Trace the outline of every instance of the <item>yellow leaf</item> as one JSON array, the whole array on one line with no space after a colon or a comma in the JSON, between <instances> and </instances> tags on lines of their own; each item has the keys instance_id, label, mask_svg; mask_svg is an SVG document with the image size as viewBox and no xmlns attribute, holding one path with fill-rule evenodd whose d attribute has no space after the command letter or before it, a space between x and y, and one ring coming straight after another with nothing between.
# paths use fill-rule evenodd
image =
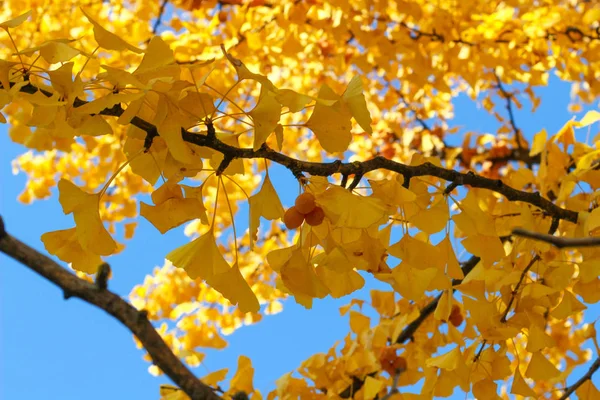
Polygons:
<instances>
[{"instance_id":1,"label":"yellow leaf","mask_svg":"<svg viewBox=\"0 0 600 400\"><path fill-rule=\"evenodd\" d=\"M529 154L530 156L534 156L541 153L544 149L546 145L547 139L547 133L545 129L542 129L540 132L536 133L534 137L532 146Z\"/></svg>"},{"instance_id":2,"label":"yellow leaf","mask_svg":"<svg viewBox=\"0 0 600 400\"><path fill-rule=\"evenodd\" d=\"M41 239L48 253L55 255L64 262L70 263L73 269L90 274L96 273L98 266L103 263L100 256L83 249L77 238L76 228L49 232L42 235Z\"/></svg>"},{"instance_id":3,"label":"yellow leaf","mask_svg":"<svg viewBox=\"0 0 600 400\"><path fill-rule=\"evenodd\" d=\"M225 261L216 244L216 240L212 228L208 232L189 243L178 248L166 255L166 259L172 262L176 267L183 268L192 279L200 278L207 279L216 275L228 272L230 268L229 264Z\"/></svg>"},{"instance_id":4,"label":"yellow leaf","mask_svg":"<svg viewBox=\"0 0 600 400\"><path fill-rule=\"evenodd\" d=\"M524 375L536 381L540 380L545 381L558 377L560 375L560 371L548 360L545 357L541 352L534 352L530 362Z\"/></svg>"},{"instance_id":5,"label":"yellow leaf","mask_svg":"<svg viewBox=\"0 0 600 400\"><path fill-rule=\"evenodd\" d=\"M135 71L134 74L141 74L152 71L164 66L175 63L173 52L160 36L153 36L148 45L144 53L144 56L140 64Z\"/></svg>"},{"instance_id":6,"label":"yellow leaf","mask_svg":"<svg viewBox=\"0 0 600 400\"><path fill-rule=\"evenodd\" d=\"M342 108L339 102L331 106L324 105L317 102L314 108L312 115L306 123L306 126L314 132L324 150L330 153L336 153L346 151L352 139L351 130L351 114L344 108ZM320 90L318 96L319 98L329 100L339 100L340 97L331 90L327 85L323 85Z\"/></svg>"},{"instance_id":7,"label":"yellow leaf","mask_svg":"<svg viewBox=\"0 0 600 400\"><path fill-rule=\"evenodd\" d=\"M374 399L385 386L384 382L381 381L370 376L367 376L365 380L363 397L365 400L369 400Z\"/></svg>"},{"instance_id":8,"label":"yellow leaf","mask_svg":"<svg viewBox=\"0 0 600 400\"><path fill-rule=\"evenodd\" d=\"M430 207L422 210L409 218L409 221L421 230L429 234L433 234L438 232L445 228L449 219L449 211L445 196L441 195L436 195Z\"/></svg>"},{"instance_id":9,"label":"yellow leaf","mask_svg":"<svg viewBox=\"0 0 600 400\"><path fill-rule=\"evenodd\" d=\"M254 124L254 129L253 148L256 152L269 137L269 136L275 129L279 122L281 111L281 106L275 98L275 93L270 91L264 86L262 86L260 96L258 102L253 110L249 112Z\"/></svg>"},{"instance_id":10,"label":"yellow leaf","mask_svg":"<svg viewBox=\"0 0 600 400\"><path fill-rule=\"evenodd\" d=\"M199 379L203 382L203 383L209 386L214 387L218 386L218 382L223 381L226 377L228 372L228 368L224 368L210 373Z\"/></svg>"},{"instance_id":11,"label":"yellow leaf","mask_svg":"<svg viewBox=\"0 0 600 400\"><path fill-rule=\"evenodd\" d=\"M551 311L550 315L554 318L561 319L565 319L570 316L586 309L587 307L578 300L569 290L565 290L561 303L555 308Z\"/></svg>"},{"instance_id":12,"label":"yellow leaf","mask_svg":"<svg viewBox=\"0 0 600 400\"><path fill-rule=\"evenodd\" d=\"M207 217L202 205L197 199L193 198L179 199L181 198L171 198L155 206L149 205L143 202L140 205L140 214L150 222L163 234L171 229L191 220L196 219L206 220Z\"/></svg>"},{"instance_id":13,"label":"yellow leaf","mask_svg":"<svg viewBox=\"0 0 600 400\"><path fill-rule=\"evenodd\" d=\"M344 272L339 272L327 267L319 266L316 269L317 275L324 284L327 287L333 298L339 298L352 293L357 290L361 289L365 285L365 280L360 274L353 270L351 270Z\"/></svg>"},{"instance_id":14,"label":"yellow leaf","mask_svg":"<svg viewBox=\"0 0 600 400\"><path fill-rule=\"evenodd\" d=\"M584 116L578 123L579 128L580 127L584 127L592 124L596 122L600 121L600 112L599 112L595 110L589 110ZM599 15L600 13L600 9L597 9L598 13Z\"/></svg>"},{"instance_id":15,"label":"yellow leaf","mask_svg":"<svg viewBox=\"0 0 600 400\"><path fill-rule=\"evenodd\" d=\"M293 113L303 110L306 105L312 101L312 97L298 93L290 89L279 89L276 94L275 99L282 105L286 107Z\"/></svg>"},{"instance_id":16,"label":"yellow leaf","mask_svg":"<svg viewBox=\"0 0 600 400\"><path fill-rule=\"evenodd\" d=\"M201 120L208 115L213 112L215 107L213 98L209 94L205 93L201 93L193 91L188 91L186 96L179 100L178 104L181 109L197 118L199 120Z\"/></svg>"},{"instance_id":17,"label":"yellow leaf","mask_svg":"<svg viewBox=\"0 0 600 400\"><path fill-rule=\"evenodd\" d=\"M139 99L144 96L144 92L138 92L136 93L127 93L109 94L89 102L79 107L74 108L74 112L88 114L98 114L105 109L109 109L115 105L122 103L127 103Z\"/></svg>"},{"instance_id":18,"label":"yellow leaf","mask_svg":"<svg viewBox=\"0 0 600 400\"><path fill-rule=\"evenodd\" d=\"M259 192L254 195L250 196L249 203L249 211L250 215L249 220L249 225L250 243L251 249L254 248L254 242L257 238L257 234L260 223L260 217L271 220L282 218L284 214L284 210L276 191L272 184L268 174L264 178L263 184Z\"/></svg>"},{"instance_id":19,"label":"yellow leaf","mask_svg":"<svg viewBox=\"0 0 600 400\"><path fill-rule=\"evenodd\" d=\"M87 135L95 137L105 135L112 134L113 132L111 125L100 115L96 115L92 116L87 115L83 117L83 122L76 128L79 135Z\"/></svg>"},{"instance_id":20,"label":"yellow leaf","mask_svg":"<svg viewBox=\"0 0 600 400\"><path fill-rule=\"evenodd\" d=\"M234 376L231 380L230 385L230 391L233 393L241 391L247 394L251 394L254 390L253 385L254 367L253 369L251 361L248 357L241 355L238 359L238 368Z\"/></svg>"},{"instance_id":21,"label":"yellow leaf","mask_svg":"<svg viewBox=\"0 0 600 400\"><path fill-rule=\"evenodd\" d=\"M373 192L373 196L381 199L384 203L395 206L401 206L406 203L410 203L416 201L416 194L410 190L402 186L402 185L397 179L386 179L381 181L373 180L369 180L369 184Z\"/></svg>"},{"instance_id":22,"label":"yellow leaf","mask_svg":"<svg viewBox=\"0 0 600 400\"><path fill-rule=\"evenodd\" d=\"M447 321L450 315L452 308L452 304L451 297L446 289L444 290L435 310L434 314L434 318L439 321Z\"/></svg>"},{"instance_id":23,"label":"yellow leaf","mask_svg":"<svg viewBox=\"0 0 600 400\"><path fill-rule=\"evenodd\" d=\"M581 384L575 391L577 395L578 400L595 400L600 399L600 392L593 383L590 378ZM598 10L600 15L600 9L599 10Z\"/></svg>"},{"instance_id":24,"label":"yellow leaf","mask_svg":"<svg viewBox=\"0 0 600 400\"><path fill-rule=\"evenodd\" d=\"M8 28L14 28L20 25L28 19L32 12L32 10L30 10L10 20L0 23L0 27L6 29L4 30L8 30Z\"/></svg>"},{"instance_id":25,"label":"yellow leaf","mask_svg":"<svg viewBox=\"0 0 600 400\"><path fill-rule=\"evenodd\" d=\"M536 324L532 323L529 329L529 331L526 349L530 352L534 353L543 349L547 347L551 347L555 346L555 342L553 338L546 334L543 329Z\"/></svg>"},{"instance_id":26,"label":"yellow leaf","mask_svg":"<svg viewBox=\"0 0 600 400\"><path fill-rule=\"evenodd\" d=\"M237 304L241 312L245 313L250 312L258 312L260 309L260 305L256 296L240 272L237 262L227 271L213 276L206 279L207 284L220 293L234 305Z\"/></svg>"},{"instance_id":27,"label":"yellow leaf","mask_svg":"<svg viewBox=\"0 0 600 400\"><path fill-rule=\"evenodd\" d=\"M303 252L300 248L295 248L292 253L290 258L281 267L281 277L284 284L294 295L298 294L308 296L312 298L324 298L329 292L324 284L320 280L316 274L313 266L308 263Z\"/></svg>"},{"instance_id":28,"label":"yellow leaf","mask_svg":"<svg viewBox=\"0 0 600 400\"><path fill-rule=\"evenodd\" d=\"M479 235L473 236L469 236L462 241L462 245L472 254L482 258L484 265L488 266L501 259L506 255L503 244L498 237L494 236Z\"/></svg>"},{"instance_id":29,"label":"yellow leaf","mask_svg":"<svg viewBox=\"0 0 600 400\"><path fill-rule=\"evenodd\" d=\"M582 23L585 25L591 25L600 21L600 8L596 6L595 8L591 8L586 11L582 18Z\"/></svg>"},{"instance_id":30,"label":"yellow leaf","mask_svg":"<svg viewBox=\"0 0 600 400\"><path fill-rule=\"evenodd\" d=\"M455 279L464 279L464 274L457 259L448 235L446 235L443 241L439 242L436 246L440 251L442 259L446 259L446 273L450 278Z\"/></svg>"},{"instance_id":31,"label":"yellow leaf","mask_svg":"<svg viewBox=\"0 0 600 400\"><path fill-rule=\"evenodd\" d=\"M362 334L370 329L370 318L356 311L350 311L350 327L352 331L358 335Z\"/></svg>"},{"instance_id":32,"label":"yellow leaf","mask_svg":"<svg viewBox=\"0 0 600 400\"><path fill-rule=\"evenodd\" d=\"M82 7L81 10L82 12L88 20L93 25L94 29L94 36L96 41L99 45L101 47L108 50L122 51L127 49L135 53L142 53L142 50L135 47L129 44L118 36L110 32L104 28L87 13Z\"/></svg>"},{"instance_id":33,"label":"yellow leaf","mask_svg":"<svg viewBox=\"0 0 600 400\"><path fill-rule=\"evenodd\" d=\"M462 359L462 355L458 346L449 352L436 357L432 357L425 362L428 367L436 367L444 370L451 371L455 370L458 367L459 363Z\"/></svg>"},{"instance_id":34,"label":"yellow leaf","mask_svg":"<svg viewBox=\"0 0 600 400\"><path fill-rule=\"evenodd\" d=\"M354 76L351 80L342 97L343 101L347 104L354 118L366 133L372 134L371 119L370 114L368 110L363 92L362 82L359 76Z\"/></svg>"},{"instance_id":35,"label":"yellow leaf","mask_svg":"<svg viewBox=\"0 0 600 400\"><path fill-rule=\"evenodd\" d=\"M338 258L338 262L326 264L331 267L337 264L339 267L336 269L339 271L351 269L353 267L371 272L379 272L381 268L386 266L385 260L386 250L384 243L378 238L371 237L366 230L363 230L359 239L342 245L345 254ZM336 250L329 252L328 258L336 254Z\"/></svg>"},{"instance_id":36,"label":"yellow leaf","mask_svg":"<svg viewBox=\"0 0 600 400\"><path fill-rule=\"evenodd\" d=\"M473 385L473 395L476 399L497 400L501 399L497 394L497 384L488 378L482 380L478 382Z\"/></svg>"},{"instance_id":37,"label":"yellow leaf","mask_svg":"<svg viewBox=\"0 0 600 400\"><path fill-rule=\"evenodd\" d=\"M266 76L250 72L248 68L240 60L235 58L228 53L225 49L223 45L221 45L221 49L223 53L230 63L232 64L238 75L238 81L249 79L254 80L258 82L263 86L272 91L276 91L277 90L270 80Z\"/></svg>"},{"instance_id":38,"label":"yellow leaf","mask_svg":"<svg viewBox=\"0 0 600 400\"><path fill-rule=\"evenodd\" d=\"M367 228L373 225L382 223L387 220L387 211L385 206L379 198L354 195L347 190L339 186L332 186L324 192L316 194L316 201L323 209L327 218L336 226L348 228Z\"/></svg>"},{"instance_id":39,"label":"yellow leaf","mask_svg":"<svg viewBox=\"0 0 600 400\"><path fill-rule=\"evenodd\" d=\"M516 367L513 382L510 393L519 395L527 397L532 397L537 398L537 394L527 384L521 374L518 367Z\"/></svg>"},{"instance_id":40,"label":"yellow leaf","mask_svg":"<svg viewBox=\"0 0 600 400\"><path fill-rule=\"evenodd\" d=\"M392 275L395 281L395 284L394 288L405 298L409 300L416 300L420 299L431 282L436 276L438 271L437 268L431 268L421 269L413 268L409 265L403 262L392 270Z\"/></svg>"},{"instance_id":41,"label":"yellow leaf","mask_svg":"<svg viewBox=\"0 0 600 400\"><path fill-rule=\"evenodd\" d=\"M157 129L160 136L164 139L171 154L176 161L187 164L193 164L198 158L187 143L183 139L181 129L182 131L182 123L176 115L177 112L169 106L169 110L165 119L161 122L157 124Z\"/></svg>"},{"instance_id":42,"label":"yellow leaf","mask_svg":"<svg viewBox=\"0 0 600 400\"><path fill-rule=\"evenodd\" d=\"M71 182L61 178L58 184L59 194L59 200L65 214L73 213L76 225L77 237L83 249L98 255L112 255L116 250L116 244L104 226L100 218L99 209L100 193L94 194L90 194L85 192Z\"/></svg>"}]
</instances>

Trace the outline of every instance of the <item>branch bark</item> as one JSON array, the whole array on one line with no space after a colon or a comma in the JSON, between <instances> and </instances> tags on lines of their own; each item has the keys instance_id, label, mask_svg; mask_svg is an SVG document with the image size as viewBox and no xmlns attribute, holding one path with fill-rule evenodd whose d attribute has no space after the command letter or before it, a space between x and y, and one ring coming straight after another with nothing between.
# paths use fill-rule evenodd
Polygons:
<instances>
[{"instance_id":1,"label":"branch bark","mask_svg":"<svg viewBox=\"0 0 600 400\"><path fill-rule=\"evenodd\" d=\"M591 237L577 238L559 237L547 234L529 231L521 228L515 228L512 232L513 235L548 243L558 248L581 247L589 247L600 246L600 237Z\"/></svg>"},{"instance_id":2,"label":"branch bark","mask_svg":"<svg viewBox=\"0 0 600 400\"><path fill-rule=\"evenodd\" d=\"M598 357L590 367L586 374L581 377L577 382L572 385L567 387L562 395L558 400L567 400L571 394L577 390L580 387L587 381L591 379L593 375L600 367L600 357Z\"/></svg>"},{"instance_id":3,"label":"branch bark","mask_svg":"<svg viewBox=\"0 0 600 400\"><path fill-rule=\"evenodd\" d=\"M61 288L65 294L65 298L76 297L103 310L118 320L130 330L141 342L156 365L178 386L193 400L217 400L221 398L214 393L212 388L198 380L192 373L174 354L148 320L144 311L139 311L113 292L108 291L77 277L48 257L6 233L3 220L0 216L0 251L24 265Z\"/></svg>"}]
</instances>

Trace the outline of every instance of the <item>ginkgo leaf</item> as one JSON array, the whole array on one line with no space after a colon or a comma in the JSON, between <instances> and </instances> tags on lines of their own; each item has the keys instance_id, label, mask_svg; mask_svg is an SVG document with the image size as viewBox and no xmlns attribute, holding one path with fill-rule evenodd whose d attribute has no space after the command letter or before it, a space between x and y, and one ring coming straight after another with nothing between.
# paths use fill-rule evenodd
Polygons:
<instances>
[{"instance_id":1,"label":"ginkgo leaf","mask_svg":"<svg viewBox=\"0 0 600 400\"><path fill-rule=\"evenodd\" d=\"M411 300L417 300L424 294L426 289L437 274L437 268L432 268L420 269L414 268L403 262L392 270L392 275L395 281L394 288L405 298Z\"/></svg>"},{"instance_id":2,"label":"ginkgo leaf","mask_svg":"<svg viewBox=\"0 0 600 400\"><path fill-rule=\"evenodd\" d=\"M328 289L333 298L339 298L352 293L360 289L364 286L365 282L364 278L357 272L351 269L348 271L342 272L338 272L327 267L321 266L319 265L316 269L316 273L319 278Z\"/></svg>"},{"instance_id":3,"label":"ginkgo leaf","mask_svg":"<svg viewBox=\"0 0 600 400\"><path fill-rule=\"evenodd\" d=\"M267 139L271 133L273 133L280 120L281 110L281 106L275 98L275 93L270 91L264 86L262 86L260 96L258 102L253 110L249 112L249 114L253 121L254 127L253 150L258 150Z\"/></svg>"},{"instance_id":4,"label":"ginkgo leaf","mask_svg":"<svg viewBox=\"0 0 600 400\"><path fill-rule=\"evenodd\" d=\"M65 214L73 213L76 226L77 237L83 249L98 255L112 255L116 250L116 244L104 226L99 214L99 209L100 193L94 194L87 193L82 190L71 182L61 178L58 184L59 194L59 200Z\"/></svg>"},{"instance_id":5,"label":"ginkgo leaf","mask_svg":"<svg viewBox=\"0 0 600 400\"><path fill-rule=\"evenodd\" d=\"M115 105L122 103L126 103L137 100L144 96L144 92L138 92L134 93L127 93L109 94L87 103L78 107L74 108L74 111L78 113L93 114L97 114L106 109L110 109Z\"/></svg>"},{"instance_id":6,"label":"ginkgo leaf","mask_svg":"<svg viewBox=\"0 0 600 400\"><path fill-rule=\"evenodd\" d=\"M578 387L575 392L577 396L578 400L594 400L600 398L600 392L593 383L591 379L588 379ZM600 14L599 17L600 19Z\"/></svg>"},{"instance_id":7,"label":"ginkgo leaf","mask_svg":"<svg viewBox=\"0 0 600 400\"><path fill-rule=\"evenodd\" d=\"M86 135L95 137L105 135L112 134L113 130L110 124L100 115L96 115L92 116L86 115L83 119L82 123L76 127L77 133L80 135Z\"/></svg>"},{"instance_id":8,"label":"ginkgo leaf","mask_svg":"<svg viewBox=\"0 0 600 400\"><path fill-rule=\"evenodd\" d=\"M110 83L117 87L125 88L129 85L130 86L141 89L145 89L146 85L139 81L138 78L131 73L127 71L120 70L120 69L104 65L99 66L105 70L106 72L99 74L99 78L107 79Z\"/></svg>"},{"instance_id":9,"label":"ginkgo leaf","mask_svg":"<svg viewBox=\"0 0 600 400\"><path fill-rule=\"evenodd\" d=\"M93 26L94 28L94 36L96 41L99 45L101 47L108 50L122 51L127 49L135 53L142 53L143 51L129 44L124 40L120 37L110 32L103 27L96 21L82 8L80 9L84 15Z\"/></svg>"},{"instance_id":10,"label":"ginkgo leaf","mask_svg":"<svg viewBox=\"0 0 600 400\"><path fill-rule=\"evenodd\" d=\"M290 258L281 267L280 272L282 280L286 287L294 294L298 294L308 296L314 298L324 298L329 292L325 285L321 281L316 274L313 266L308 263L301 249L295 248L292 253Z\"/></svg>"},{"instance_id":11,"label":"ginkgo leaf","mask_svg":"<svg viewBox=\"0 0 600 400\"><path fill-rule=\"evenodd\" d=\"M206 279L206 281L211 287L219 292L233 304L238 306L241 312L245 313L250 312L258 312L260 309L260 305L256 296L242 275L236 262L227 272L214 275Z\"/></svg>"},{"instance_id":12,"label":"ginkgo leaf","mask_svg":"<svg viewBox=\"0 0 600 400\"><path fill-rule=\"evenodd\" d=\"M196 219L206 220L207 218L203 205L195 198L172 198L154 206L141 202L140 207L140 214L150 222L163 234L171 229L191 220Z\"/></svg>"},{"instance_id":13,"label":"ginkgo leaf","mask_svg":"<svg viewBox=\"0 0 600 400\"><path fill-rule=\"evenodd\" d=\"M343 101L347 104L354 118L366 133L372 134L371 119L363 92L362 82L359 76L354 76L349 83L342 97Z\"/></svg>"},{"instance_id":14,"label":"ginkgo leaf","mask_svg":"<svg viewBox=\"0 0 600 400\"><path fill-rule=\"evenodd\" d=\"M556 344L553 338L545 333L544 330L534 323L532 323L529 329L529 331L526 350L533 353L541 350L547 347L552 347Z\"/></svg>"},{"instance_id":15,"label":"ginkgo leaf","mask_svg":"<svg viewBox=\"0 0 600 400\"><path fill-rule=\"evenodd\" d=\"M534 352L530 362L524 375L536 381L541 380L546 381L559 376L561 372L540 352Z\"/></svg>"},{"instance_id":16,"label":"ginkgo leaf","mask_svg":"<svg viewBox=\"0 0 600 400\"><path fill-rule=\"evenodd\" d=\"M228 368L224 368L210 373L199 379L203 382L203 383L209 386L214 387L218 386L218 382L223 381L226 377L228 372Z\"/></svg>"},{"instance_id":17,"label":"ginkgo leaf","mask_svg":"<svg viewBox=\"0 0 600 400\"><path fill-rule=\"evenodd\" d=\"M14 28L20 25L28 19L32 12L32 10L30 10L10 20L0 23L0 27L5 29L6 31L10 28Z\"/></svg>"},{"instance_id":18,"label":"ginkgo leaf","mask_svg":"<svg viewBox=\"0 0 600 400\"><path fill-rule=\"evenodd\" d=\"M459 347L455 347L454 349L444 354L431 358L426 361L426 365L430 367L435 367L449 371L455 370L458 366L460 361L462 361L462 355Z\"/></svg>"},{"instance_id":19,"label":"ginkgo leaf","mask_svg":"<svg viewBox=\"0 0 600 400\"><path fill-rule=\"evenodd\" d=\"M201 120L208 115L213 112L215 107L214 103L214 99L209 94L205 93L201 93L193 91L187 91L186 96L179 100L178 105L183 111L187 112L195 117L199 120Z\"/></svg>"},{"instance_id":20,"label":"ginkgo leaf","mask_svg":"<svg viewBox=\"0 0 600 400\"><path fill-rule=\"evenodd\" d=\"M434 313L434 319L441 321L447 321L450 315L452 308L452 303L451 298L446 289L442 294Z\"/></svg>"},{"instance_id":21,"label":"ginkgo leaf","mask_svg":"<svg viewBox=\"0 0 600 400\"><path fill-rule=\"evenodd\" d=\"M595 110L589 110L584 116L577 124L578 127L585 127L594 123L600 121L600 112L599 112Z\"/></svg>"},{"instance_id":22,"label":"ginkgo leaf","mask_svg":"<svg viewBox=\"0 0 600 400\"><path fill-rule=\"evenodd\" d=\"M312 101L312 97L298 93L290 89L279 89L276 94L275 98L282 106L286 107L293 113L303 110L306 105Z\"/></svg>"},{"instance_id":23,"label":"ginkgo leaf","mask_svg":"<svg viewBox=\"0 0 600 400\"><path fill-rule=\"evenodd\" d=\"M325 215L334 225L349 228L367 228L375 224L383 222L387 220L387 210L384 204L379 198L354 195L345 189L339 186L332 186L325 191L316 195L316 203L321 206L325 213Z\"/></svg>"},{"instance_id":24,"label":"ginkgo leaf","mask_svg":"<svg viewBox=\"0 0 600 400\"><path fill-rule=\"evenodd\" d=\"M228 272L231 268L223 257L216 244L216 240L212 228L209 231L189 243L182 246L168 253L165 258L172 262L174 266L184 269L188 274L191 279L201 278L202 279L207 279L220 274Z\"/></svg>"},{"instance_id":25,"label":"ginkgo leaf","mask_svg":"<svg viewBox=\"0 0 600 400\"><path fill-rule=\"evenodd\" d=\"M524 379L520 372L518 367L516 367L514 375L513 382L510 393L519 395L527 397L527 396L537 398L537 394L527 384Z\"/></svg>"},{"instance_id":26,"label":"ginkgo leaf","mask_svg":"<svg viewBox=\"0 0 600 400\"><path fill-rule=\"evenodd\" d=\"M49 232L42 235L41 239L47 251L51 254L55 255L64 262L70 263L73 269L90 274L95 274L99 266L102 262L101 256L85 250L81 247L75 228Z\"/></svg>"},{"instance_id":27,"label":"ginkgo leaf","mask_svg":"<svg viewBox=\"0 0 600 400\"><path fill-rule=\"evenodd\" d=\"M273 84L266 76L254 73L249 70L241 60L237 59L230 54L226 51L224 46L221 44L221 49L223 53L228 60L233 66L237 73L238 77L238 82L246 79L250 79L258 82L267 89L276 92L276 88Z\"/></svg>"},{"instance_id":28,"label":"ginkgo leaf","mask_svg":"<svg viewBox=\"0 0 600 400\"><path fill-rule=\"evenodd\" d=\"M248 200L250 217L249 222L250 246L254 248L254 243L257 239L257 234L260 222L260 216L268 220L273 220L282 218L284 214L284 210L276 191L271 182L268 173L264 179L263 184L259 192L251 196Z\"/></svg>"},{"instance_id":29,"label":"ginkgo leaf","mask_svg":"<svg viewBox=\"0 0 600 400\"><path fill-rule=\"evenodd\" d=\"M351 130L351 115L346 109L341 107L339 103L329 106L317 102L311 115L305 125L314 132L324 150L330 153L336 153L346 151L352 139ZM341 97L334 93L327 85L323 85L319 92L318 97L327 100L339 100Z\"/></svg>"},{"instance_id":30,"label":"ginkgo leaf","mask_svg":"<svg viewBox=\"0 0 600 400\"><path fill-rule=\"evenodd\" d=\"M429 208L423 209L409 218L410 222L423 231L429 234L433 234L438 232L445 228L448 222L449 216L449 209L445 196L439 195L434 197L434 200Z\"/></svg>"},{"instance_id":31,"label":"ginkgo leaf","mask_svg":"<svg viewBox=\"0 0 600 400\"><path fill-rule=\"evenodd\" d=\"M254 391L253 383L254 371L251 360L247 357L242 355L238 359L238 365L237 370L235 374L232 378L230 382L230 390L235 393L239 391L243 392L247 394L252 394Z\"/></svg>"},{"instance_id":32,"label":"ginkgo leaf","mask_svg":"<svg viewBox=\"0 0 600 400\"><path fill-rule=\"evenodd\" d=\"M160 36L153 36L144 52L144 56L141 62L133 74L140 74L158 69L158 68L175 63L173 52Z\"/></svg>"},{"instance_id":33,"label":"ginkgo leaf","mask_svg":"<svg viewBox=\"0 0 600 400\"><path fill-rule=\"evenodd\" d=\"M381 381L370 376L367 376L365 380L363 392L364 392L363 397L365 400L369 400L374 399L385 386L385 383Z\"/></svg>"},{"instance_id":34,"label":"ginkgo leaf","mask_svg":"<svg viewBox=\"0 0 600 400\"><path fill-rule=\"evenodd\" d=\"M586 309L587 307L578 300L569 290L565 290L561 303L549 313L551 316L558 319L565 319L570 316Z\"/></svg>"}]
</instances>

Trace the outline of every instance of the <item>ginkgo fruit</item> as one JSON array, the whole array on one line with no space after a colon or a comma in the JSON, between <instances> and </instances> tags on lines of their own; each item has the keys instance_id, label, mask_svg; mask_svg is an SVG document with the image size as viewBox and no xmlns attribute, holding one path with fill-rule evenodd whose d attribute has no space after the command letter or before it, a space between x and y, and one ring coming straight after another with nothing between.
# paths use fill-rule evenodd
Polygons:
<instances>
[{"instance_id":1,"label":"ginkgo fruit","mask_svg":"<svg viewBox=\"0 0 600 400\"><path fill-rule=\"evenodd\" d=\"M316 226L320 225L323 221L325 216L323 209L320 207L316 206L312 211L304 216L304 219L305 217L307 223L312 226Z\"/></svg>"},{"instance_id":2,"label":"ginkgo fruit","mask_svg":"<svg viewBox=\"0 0 600 400\"><path fill-rule=\"evenodd\" d=\"M464 317L459 306L457 305L453 305L452 308L449 318L449 322L454 326L457 327L461 325L464 320Z\"/></svg>"},{"instance_id":3,"label":"ginkgo fruit","mask_svg":"<svg viewBox=\"0 0 600 400\"><path fill-rule=\"evenodd\" d=\"M301 226L304 220L305 216L297 210L295 206L293 206L286 211L284 215L283 220L285 224L288 229L295 229Z\"/></svg>"},{"instance_id":4,"label":"ginkgo fruit","mask_svg":"<svg viewBox=\"0 0 600 400\"><path fill-rule=\"evenodd\" d=\"M310 213L316 206L315 199L314 195L308 192L306 192L301 194L296 198L295 202L295 206L298 212L305 215Z\"/></svg>"}]
</instances>

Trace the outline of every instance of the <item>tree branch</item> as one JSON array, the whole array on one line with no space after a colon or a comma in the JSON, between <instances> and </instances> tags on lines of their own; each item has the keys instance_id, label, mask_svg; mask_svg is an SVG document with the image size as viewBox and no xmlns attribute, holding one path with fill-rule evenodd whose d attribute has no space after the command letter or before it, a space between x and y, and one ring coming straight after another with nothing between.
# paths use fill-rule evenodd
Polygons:
<instances>
[{"instance_id":1,"label":"tree branch","mask_svg":"<svg viewBox=\"0 0 600 400\"><path fill-rule=\"evenodd\" d=\"M346 163L338 161L323 163L298 160L275 151L265 145L257 150L249 148L240 148L229 145L212 136L190 131L181 128L183 140L196 145L213 149L232 159L240 158L251 159L267 159L284 166L297 176L298 173L305 172L315 176L328 176L338 173L345 175L363 175L369 172L381 169L402 174L407 185L411 177L428 176L433 176L449 182L459 182L459 185L468 185L472 187L486 189L501 194L510 201L521 201L535 206L545 211L552 217L576 223L578 216L577 212L559 207L547 199L543 198L538 192L526 192L515 189L505 184L501 180L488 178L472 173L461 173L457 171L437 166L429 162L413 166L407 165L378 156L366 161ZM152 124L138 117L133 117L131 124L146 132L149 136L154 137L158 135L157 128ZM98 114L109 116L121 116L125 110L119 104L103 110ZM33 93L40 90L34 86L29 84L20 89L24 92ZM74 103L74 107L78 107L88 103L77 98ZM46 91L40 91L48 96L52 95ZM145 145L152 143L147 139Z\"/></svg>"},{"instance_id":2,"label":"tree branch","mask_svg":"<svg viewBox=\"0 0 600 400\"><path fill-rule=\"evenodd\" d=\"M586 374L581 377L577 382L570 386L564 389L565 391L559 400L567 400L569 396L585 383L587 381L591 379L593 375L600 367L600 357L598 357L590 367Z\"/></svg>"},{"instance_id":3,"label":"tree branch","mask_svg":"<svg viewBox=\"0 0 600 400\"><path fill-rule=\"evenodd\" d=\"M521 228L515 228L512 232L513 235L548 243L560 249L562 248L579 247L589 247L600 246L600 237L571 238L565 237L557 237L552 235L529 231Z\"/></svg>"},{"instance_id":4,"label":"tree branch","mask_svg":"<svg viewBox=\"0 0 600 400\"><path fill-rule=\"evenodd\" d=\"M162 20L162 18L164 14L168 0L162 0L162 2L160 6L158 14L152 29L152 35L156 35L157 32Z\"/></svg>"},{"instance_id":5,"label":"tree branch","mask_svg":"<svg viewBox=\"0 0 600 400\"><path fill-rule=\"evenodd\" d=\"M0 216L0 251L31 269L59 287L71 297L77 297L103 310L118 320L130 330L139 340L152 358L153 362L177 385L193 400L215 400L220 399L211 388L200 381L192 373L177 357L166 344L146 317L146 313L138 310L113 292L99 288L95 285L77 277L46 256L5 232L2 218Z\"/></svg>"}]
</instances>

